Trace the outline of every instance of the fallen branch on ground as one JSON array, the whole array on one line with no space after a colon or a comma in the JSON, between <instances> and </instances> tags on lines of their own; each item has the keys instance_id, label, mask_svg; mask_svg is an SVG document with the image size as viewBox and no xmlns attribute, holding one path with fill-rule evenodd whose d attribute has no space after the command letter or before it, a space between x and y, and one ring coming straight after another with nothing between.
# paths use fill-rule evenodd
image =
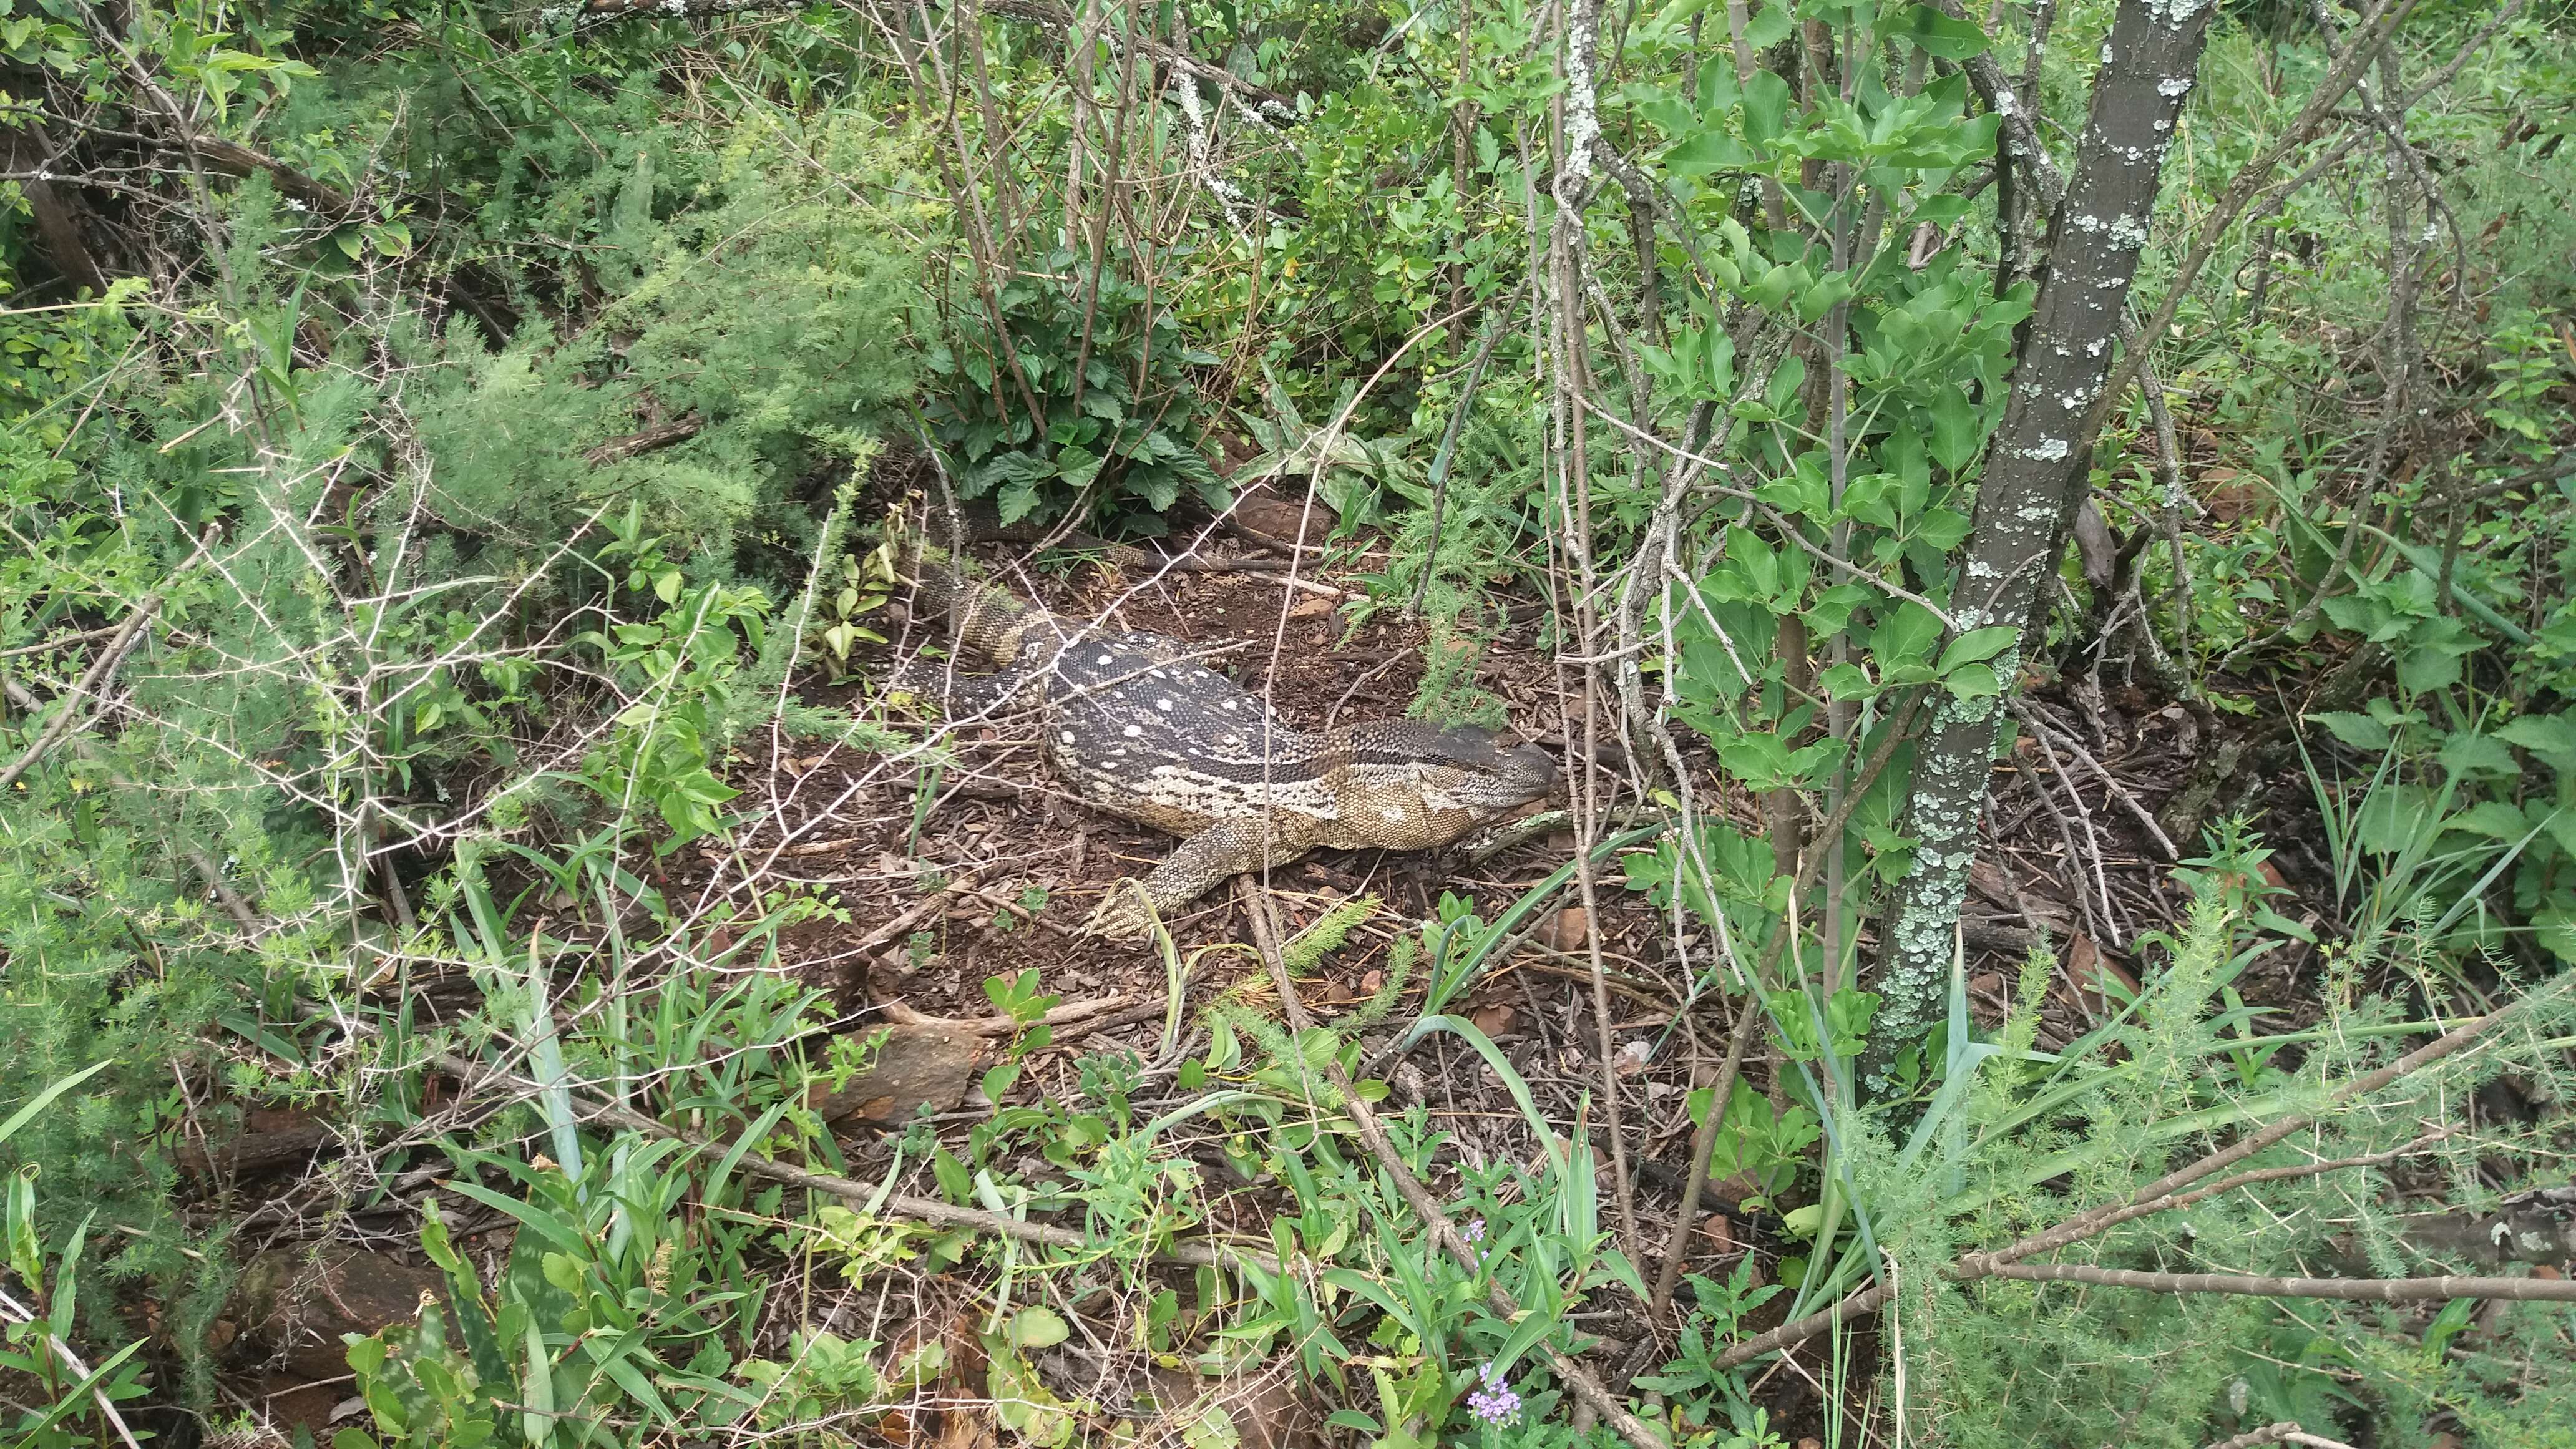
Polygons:
<instances>
[{"instance_id":1,"label":"fallen branch on ground","mask_svg":"<svg viewBox=\"0 0 2576 1449\"><path fill-rule=\"evenodd\" d=\"M2198 1273L2193 1274L2122 1270L2078 1264L2006 1264L1990 1269L1990 1276L2037 1282L2066 1282L2134 1288L2170 1294L2211 1293L2271 1297L2393 1302L2443 1301L2465 1299L2547 1302L2576 1302L2576 1280L2558 1279L2442 1276L2390 1279L2304 1278Z\"/></svg>"},{"instance_id":2,"label":"fallen branch on ground","mask_svg":"<svg viewBox=\"0 0 2576 1449\"><path fill-rule=\"evenodd\" d=\"M2307 1446L2311 1449L2353 1449L2349 1444L2306 1433L2296 1421L2280 1421L2211 1445L2209 1449L2259 1449L2263 1446L2287 1443Z\"/></svg>"}]
</instances>

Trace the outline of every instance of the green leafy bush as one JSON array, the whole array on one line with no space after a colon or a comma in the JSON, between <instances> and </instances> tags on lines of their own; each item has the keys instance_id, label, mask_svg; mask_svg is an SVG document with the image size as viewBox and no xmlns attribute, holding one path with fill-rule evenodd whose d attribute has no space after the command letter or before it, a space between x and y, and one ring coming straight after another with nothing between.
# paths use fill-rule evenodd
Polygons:
<instances>
[{"instance_id":1,"label":"green leafy bush","mask_svg":"<svg viewBox=\"0 0 2576 1449\"><path fill-rule=\"evenodd\" d=\"M714 561L709 577L801 583L831 493L912 385L917 294L892 228L852 211L847 184L890 171L895 139L844 114L800 126L784 119L739 128L719 148L684 156L677 174L650 149L635 152L600 231L599 281L615 293L579 330L526 329L509 347L489 353L463 329L412 344L413 355L440 363L413 400L419 444L433 462L441 518L480 541L468 555L499 549L525 566L606 509L639 502L651 530L685 542L689 559ZM643 451L657 428L680 436Z\"/></svg>"},{"instance_id":2,"label":"green leafy bush","mask_svg":"<svg viewBox=\"0 0 2576 1449\"><path fill-rule=\"evenodd\" d=\"M1170 299L1124 275L1137 260L1114 249L1099 266L1065 249L1001 284L993 308L973 311L955 321L953 335L930 349L925 362L933 394L924 408L934 437L959 463L958 494L968 499L992 497L1004 524L1051 522L1078 506L1084 518L1133 534L1162 533L1161 514L1187 495L1215 510L1224 507L1231 495L1200 453L1207 412L1190 369L1214 366L1219 359L1190 345Z\"/></svg>"}]
</instances>

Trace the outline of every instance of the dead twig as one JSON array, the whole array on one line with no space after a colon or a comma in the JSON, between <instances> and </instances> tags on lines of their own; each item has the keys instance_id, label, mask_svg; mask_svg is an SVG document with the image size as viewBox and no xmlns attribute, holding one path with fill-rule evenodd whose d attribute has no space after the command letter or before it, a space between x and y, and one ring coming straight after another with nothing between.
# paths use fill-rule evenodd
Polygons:
<instances>
[{"instance_id":1,"label":"dead twig","mask_svg":"<svg viewBox=\"0 0 2576 1449\"><path fill-rule=\"evenodd\" d=\"M2391 1302L2444 1301L2463 1298L2531 1302L2576 1302L2576 1280L2447 1276L2376 1279L2280 1277L2219 1274L2186 1274L2114 1269L2081 1264L2009 1264L1993 1267L1988 1276L2039 1282L2067 1282L2131 1288L2170 1294L2208 1293L2272 1297Z\"/></svg>"},{"instance_id":2,"label":"dead twig","mask_svg":"<svg viewBox=\"0 0 2576 1449\"><path fill-rule=\"evenodd\" d=\"M1696 1220L1717 1138L1740 1069L1744 1050L1764 1012L1760 1003L1749 995L1739 1008L1736 1024L1730 1034L1727 1053L1715 1080L1708 1110L1694 1137L1691 1162L1675 1227L1653 1288L1649 1309L1649 1318L1660 1325L1668 1311Z\"/></svg>"},{"instance_id":3,"label":"dead twig","mask_svg":"<svg viewBox=\"0 0 2576 1449\"><path fill-rule=\"evenodd\" d=\"M2353 1449L2346 1443L2306 1433L2296 1421L2280 1421L2211 1445L2208 1449L2259 1449L2263 1446L2286 1443L2303 1445L2313 1449Z\"/></svg>"}]
</instances>

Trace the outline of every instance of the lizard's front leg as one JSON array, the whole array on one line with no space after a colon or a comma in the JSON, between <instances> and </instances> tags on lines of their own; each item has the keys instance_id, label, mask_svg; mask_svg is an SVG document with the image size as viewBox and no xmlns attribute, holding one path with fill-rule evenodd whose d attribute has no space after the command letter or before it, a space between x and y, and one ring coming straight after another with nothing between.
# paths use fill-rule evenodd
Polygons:
<instances>
[{"instance_id":1,"label":"lizard's front leg","mask_svg":"<svg viewBox=\"0 0 2576 1449\"><path fill-rule=\"evenodd\" d=\"M1185 841L1142 880L1121 880L1086 923L1084 932L1116 939L1134 939L1148 936L1152 918L1174 913L1237 873L1288 866L1315 848L1296 825L1301 817L1278 820L1255 816L1223 820Z\"/></svg>"}]
</instances>

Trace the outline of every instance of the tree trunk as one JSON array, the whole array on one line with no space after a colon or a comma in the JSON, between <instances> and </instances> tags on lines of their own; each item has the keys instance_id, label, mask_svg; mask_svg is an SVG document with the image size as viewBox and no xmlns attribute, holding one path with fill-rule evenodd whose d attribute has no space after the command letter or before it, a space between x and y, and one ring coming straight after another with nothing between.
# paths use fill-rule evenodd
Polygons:
<instances>
[{"instance_id":1,"label":"tree trunk","mask_svg":"<svg viewBox=\"0 0 2576 1449\"><path fill-rule=\"evenodd\" d=\"M2150 225L2164 157L2194 77L2214 7L2210 0L2121 0L2103 57L2072 180L2050 220L2043 280L2015 367L2006 414L1989 451L1962 569L1952 592L1953 628L1960 633L1998 623L2032 627L2089 476L2089 441L2080 436L2084 416L2104 386L2128 293ZM1909 811L1918 851L1889 911L1877 986L1882 998L1865 1067L1870 1084L1884 1087L1897 1044L1922 1041L1942 1013L1954 932L1976 846L2003 699L1946 699L1921 743ZM2006 690L2014 687L2021 655L2017 646L1993 661Z\"/></svg>"}]
</instances>

